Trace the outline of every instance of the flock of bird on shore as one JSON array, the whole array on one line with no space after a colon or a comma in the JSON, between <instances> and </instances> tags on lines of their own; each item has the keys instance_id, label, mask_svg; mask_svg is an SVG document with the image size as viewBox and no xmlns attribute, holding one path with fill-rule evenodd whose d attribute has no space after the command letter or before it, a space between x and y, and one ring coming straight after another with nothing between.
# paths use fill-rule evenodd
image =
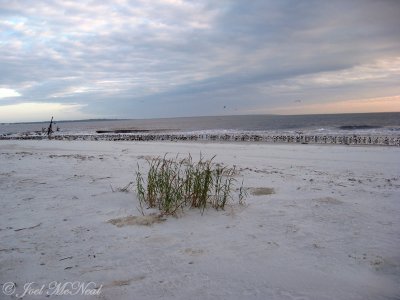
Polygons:
<instances>
[{"instance_id":1,"label":"flock of bird on shore","mask_svg":"<svg viewBox=\"0 0 400 300\"><path fill-rule=\"evenodd\" d=\"M21 140L40 140L44 139L65 140L88 140L93 141L97 140L116 141L208 141L231 142L253 142L276 143L289 143L312 144L332 144L355 145L373 145L396 146L400 146L400 136L382 136L360 135L313 135L301 134L291 135L245 134L182 134L176 133L164 134L136 133L134 134L54 134L49 136L45 135L33 135L29 134L15 135L6 135L0 136L0 140L6 140L10 139Z\"/></svg>"}]
</instances>

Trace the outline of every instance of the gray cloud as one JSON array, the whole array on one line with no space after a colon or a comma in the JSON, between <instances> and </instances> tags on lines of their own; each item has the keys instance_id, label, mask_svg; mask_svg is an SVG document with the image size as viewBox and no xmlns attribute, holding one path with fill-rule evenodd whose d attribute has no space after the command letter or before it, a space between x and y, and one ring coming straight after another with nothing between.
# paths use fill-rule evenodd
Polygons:
<instances>
[{"instance_id":1,"label":"gray cloud","mask_svg":"<svg viewBox=\"0 0 400 300\"><path fill-rule=\"evenodd\" d=\"M83 108L87 113L113 117L151 117L201 114L205 115L242 113L289 105L300 96L303 103L325 102L350 99L365 97L366 91L375 97L384 96L400 94L400 89L396 84L400 78L400 40L398 36L400 4L397 0L313 1L199 1L195 2L179 0L138 1L81 1L27 2L15 0L0 3L0 87L17 90L23 96L2 99L0 105L28 102L87 104Z\"/></svg>"}]
</instances>

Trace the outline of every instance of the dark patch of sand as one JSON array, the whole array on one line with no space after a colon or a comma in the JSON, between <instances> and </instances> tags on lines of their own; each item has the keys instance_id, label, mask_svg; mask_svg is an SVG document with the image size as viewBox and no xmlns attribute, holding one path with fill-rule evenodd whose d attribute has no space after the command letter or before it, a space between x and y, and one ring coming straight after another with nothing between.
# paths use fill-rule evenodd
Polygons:
<instances>
[{"instance_id":1,"label":"dark patch of sand","mask_svg":"<svg viewBox=\"0 0 400 300\"><path fill-rule=\"evenodd\" d=\"M108 223L110 223L118 227L121 227L133 225L137 225L150 226L156 223L160 223L166 220L161 216L163 215L155 214L149 214L151 215L141 216L130 216L113 219L109 220Z\"/></svg>"},{"instance_id":2,"label":"dark patch of sand","mask_svg":"<svg viewBox=\"0 0 400 300\"><path fill-rule=\"evenodd\" d=\"M260 187L258 188L252 188L250 189L250 193L255 196L269 195L274 194L275 194L275 192L274 188L266 187Z\"/></svg>"}]
</instances>

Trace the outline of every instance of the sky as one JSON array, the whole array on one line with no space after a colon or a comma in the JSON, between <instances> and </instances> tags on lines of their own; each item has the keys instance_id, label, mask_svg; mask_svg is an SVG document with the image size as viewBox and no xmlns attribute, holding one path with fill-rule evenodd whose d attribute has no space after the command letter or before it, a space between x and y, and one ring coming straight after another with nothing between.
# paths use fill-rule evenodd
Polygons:
<instances>
[{"instance_id":1,"label":"sky","mask_svg":"<svg viewBox=\"0 0 400 300\"><path fill-rule=\"evenodd\" d=\"M194 1L174 0L97 0L61 1L0 0L0 122L12 122L48 120L52 116L59 120L99 118L149 118L191 116L255 114L301 114L400 111L400 0L337 0L333 1L309 0Z\"/></svg>"}]
</instances>

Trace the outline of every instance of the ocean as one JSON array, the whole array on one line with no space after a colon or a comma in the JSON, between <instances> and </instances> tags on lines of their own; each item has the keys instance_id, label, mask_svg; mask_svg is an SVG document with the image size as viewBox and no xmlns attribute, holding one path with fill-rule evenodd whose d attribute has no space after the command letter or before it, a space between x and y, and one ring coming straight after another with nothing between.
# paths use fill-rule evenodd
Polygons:
<instances>
[{"instance_id":1,"label":"ocean","mask_svg":"<svg viewBox=\"0 0 400 300\"><path fill-rule=\"evenodd\" d=\"M194 117L151 119L111 120L59 121L55 119L55 128L59 128L59 134L96 134L117 132L128 133L165 132L188 133L192 132L221 133L259 132L296 134L294 133L317 134L364 134L387 135L400 135L400 113L363 113L361 114L337 114L315 115L249 115ZM0 123L0 135L27 134L38 132L48 127L49 122L38 122L34 123Z\"/></svg>"}]
</instances>

